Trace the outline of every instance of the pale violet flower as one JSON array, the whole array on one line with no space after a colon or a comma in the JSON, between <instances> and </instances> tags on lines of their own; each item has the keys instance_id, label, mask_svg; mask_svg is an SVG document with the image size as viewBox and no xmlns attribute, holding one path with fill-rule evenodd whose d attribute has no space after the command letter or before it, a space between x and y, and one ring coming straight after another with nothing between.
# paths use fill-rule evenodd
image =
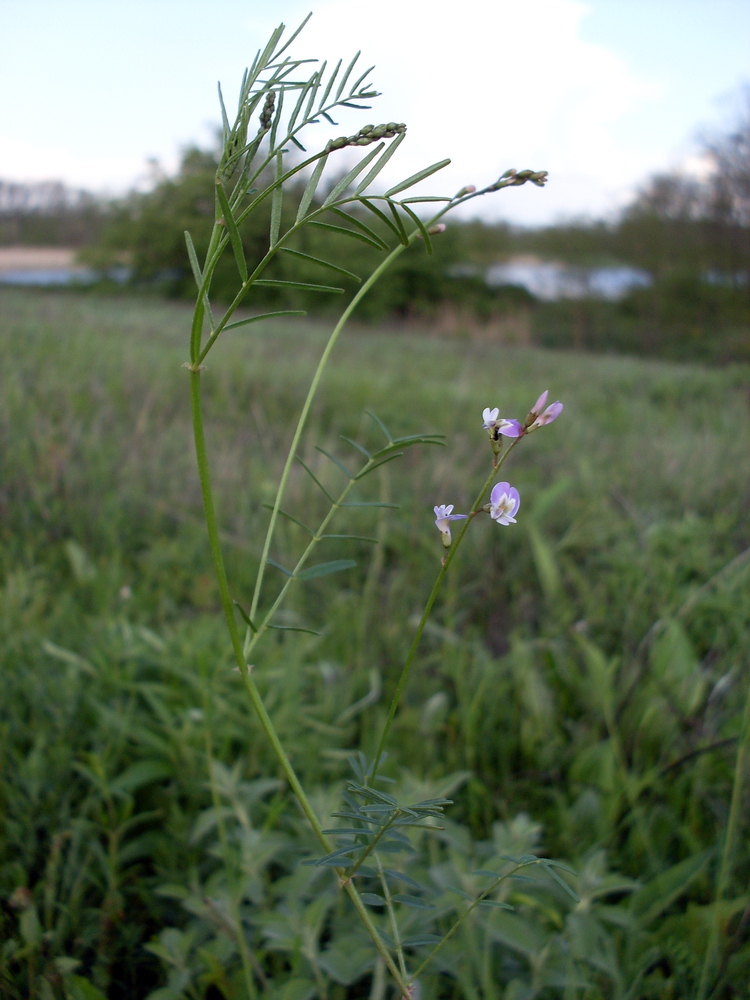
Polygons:
<instances>
[{"instance_id":1,"label":"pale violet flower","mask_svg":"<svg viewBox=\"0 0 750 1000\"><path fill-rule=\"evenodd\" d=\"M559 416L563 409L563 404L559 401L554 402L544 409L548 395L548 390L545 390L540 396L532 408L527 417L525 425L527 432L552 422Z\"/></svg>"},{"instance_id":2,"label":"pale violet flower","mask_svg":"<svg viewBox=\"0 0 750 1000\"><path fill-rule=\"evenodd\" d=\"M486 407L483 411L483 426L488 432L491 439L497 440L500 435L516 438L521 434L522 427L518 420L499 417L499 407L491 409Z\"/></svg>"},{"instance_id":3,"label":"pale violet flower","mask_svg":"<svg viewBox=\"0 0 750 1000\"><path fill-rule=\"evenodd\" d=\"M540 414L546 405L546 402L548 397L549 391L545 390L539 397L529 413L529 417L534 418Z\"/></svg>"},{"instance_id":4,"label":"pale violet flower","mask_svg":"<svg viewBox=\"0 0 750 1000\"><path fill-rule=\"evenodd\" d=\"M434 507L435 519L435 525L441 533L444 547L448 548L451 544L452 539L451 537L450 522L459 519L466 519L469 515L457 514L452 514L454 504L452 505L439 505Z\"/></svg>"},{"instance_id":5,"label":"pale violet flower","mask_svg":"<svg viewBox=\"0 0 750 1000\"><path fill-rule=\"evenodd\" d=\"M494 486L491 492L489 511L491 517L498 523L506 526L517 521L515 517L520 505L520 497L517 489L513 487L507 482L500 482Z\"/></svg>"}]
</instances>

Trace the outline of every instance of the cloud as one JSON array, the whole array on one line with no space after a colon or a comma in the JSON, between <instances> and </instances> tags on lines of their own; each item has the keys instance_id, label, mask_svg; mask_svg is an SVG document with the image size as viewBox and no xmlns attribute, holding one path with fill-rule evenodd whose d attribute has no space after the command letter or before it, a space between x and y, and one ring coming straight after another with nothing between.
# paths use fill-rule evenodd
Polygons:
<instances>
[{"instance_id":1,"label":"cloud","mask_svg":"<svg viewBox=\"0 0 750 1000\"><path fill-rule=\"evenodd\" d=\"M580 0L480 0L450 7L423 0L380 0L367 18L352 17L352 0L321 0L311 21L293 47L293 54L334 60L362 48L361 69L377 62L371 79L382 95L368 112L343 111L336 129L315 125L308 136L311 149L334 135L349 134L368 122L406 121L409 135L382 179L387 185L449 155L453 163L418 188L422 193L452 194L466 184L487 185L509 167L549 170L548 188L511 189L480 203L486 215L530 223L549 221L558 215L601 214L621 205L640 178L665 165L660 133L649 143L634 140L633 120L641 136L643 104L659 96L659 84L636 73L612 48L587 42L583 33L589 6ZM147 174L146 157L156 154L167 169L175 169L181 148L192 140L209 143L208 117L219 123L214 81L220 75L228 107L234 107L240 71L278 23L280 3L259 0L248 6L235 0L216 0L218 15L234 25L225 46L198 53L206 38L186 20L178 37L165 7L155 6L149 47L138 46L139 72L132 72L135 37L129 20L115 32L116 43L103 48L97 42L104 32L112 34L108 11L123 17L120 1L103 7L82 40L77 33L58 45L52 29L40 36L47 46L43 74L16 62L13 76L22 100L10 102L3 117L1 175L11 180L60 178L72 185L120 192ZM291 30L307 15L309 0L285 0L282 13ZM347 166L348 149L335 159L338 170ZM54 30L63 33L64 20Z\"/></svg>"},{"instance_id":2,"label":"cloud","mask_svg":"<svg viewBox=\"0 0 750 1000\"><path fill-rule=\"evenodd\" d=\"M147 174L147 165L142 158L136 155L127 157L106 155L92 156L85 152L79 153L73 148L36 142L31 142L5 136L3 141L2 178L20 182L30 182L52 180L60 180L72 187L116 194L122 193L131 188ZM167 165L171 170L177 167L177 157Z\"/></svg>"},{"instance_id":3,"label":"cloud","mask_svg":"<svg viewBox=\"0 0 750 1000\"><path fill-rule=\"evenodd\" d=\"M352 20L350 0L321 3L292 50L298 55L313 53L331 59L362 49L362 69L377 59L373 80L383 96L376 101L368 121L404 120L410 134L386 180L392 182L448 155L453 164L421 187L425 193L452 193L466 183L489 184L508 167L548 169L551 181L545 191L512 189L499 195L491 213L530 222L556 214L596 213L617 207L635 176L650 166L617 139L616 124L659 93L659 84L638 75L614 50L585 41L580 32L588 7L577 0L536 0L532 5L509 0L481 0L450 8L416 0L379 0L376 16L366 22ZM247 24L257 38L268 32L273 20L255 17ZM351 121L353 129L363 120ZM291 27L298 22L287 16Z\"/></svg>"}]
</instances>

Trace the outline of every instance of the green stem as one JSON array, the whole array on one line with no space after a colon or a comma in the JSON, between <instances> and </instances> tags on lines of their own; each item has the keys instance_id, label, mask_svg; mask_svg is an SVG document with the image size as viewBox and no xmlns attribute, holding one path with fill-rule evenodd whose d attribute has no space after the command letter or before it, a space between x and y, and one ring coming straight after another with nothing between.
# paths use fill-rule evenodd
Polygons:
<instances>
[{"instance_id":1,"label":"green stem","mask_svg":"<svg viewBox=\"0 0 750 1000\"><path fill-rule=\"evenodd\" d=\"M352 868L348 871L347 878L351 879L355 876L366 859L376 848L380 840L391 827L393 823L402 813L397 809L391 816L387 823L383 824L377 834L362 853Z\"/></svg>"},{"instance_id":2,"label":"green stem","mask_svg":"<svg viewBox=\"0 0 750 1000\"><path fill-rule=\"evenodd\" d=\"M190 370L193 427L196 455L211 553L219 586L220 596L238 668L250 700L274 754L317 839L327 854L332 848L289 760L252 677L244 656L242 642L237 626L221 549L209 473L201 401L200 370ZM409 988L399 970L351 881L345 881L344 886L378 951L386 963L403 996L408 996ZM338 870L340 879L344 870Z\"/></svg>"},{"instance_id":3,"label":"green stem","mask_svg":"<svg viewBox=\"0 0 750 1000\"><path fill-rule=\"evenodd\" d=\"M404 979L409 979L408 975L397 921L390 892L380 859L376 854L375 859L380 880L384 896L393 938L396 946L396 950L400 968Z\"/></svg>"},{"instance_id":4,"label":"green stem","mask_svg":"<svg viewBox=\"0 0 750 1000\"><path fill-rule=\"evenodd\" d=\"M345 325L352 313L364 296L394 261L407 247L399 244L382 262L364 283L342 314L333 330L319 361L298 420L282 473L264 543L250 611L250 618L253 619L258 607L269 551L277 520L279 510L306 421L330 356Z\"/></svg>"},{"instance_id":5,"label":"green stem","mask_svg":"<svg viewBox=\"0 0 750 1000\"><path fill-rule=\"evenodd\" d=\"M429 965L448 940L452 937L463 923L480 903L485 899L505 880L523 868L533 864L537 864L538 860L518 864L509 871L498 877L476 898L458 918L439 942L412 975L412 979L416 980L419 976Z\"/></svg>"},{"instance_id":6,"label":"green stem","mask_svg":"<svg viewBox=\"0 0 750 1000\"><path fill-rule=\"evenodd\" d=\"M374 780L384 751L385 744L393 722L425 627L450 565L467 531L472 518L480 509L487 491L510 453L520 439L516 438L505 451L483 484L471 509L471 514L465 522L444 559L425 606L405 661L389 711L373 762L370 781Z\"/></svg>"},{"instance_id":7,"label":"green stem","mask_svg":"<svg viewBox=\"0 0 750 1000\"><path fill-rule=\"evenodd\" d=\"M291 576L287 577L274 601L251 637L246 635L244 646L244 655L246 660L249 658L257 643L268 627L271 619L282 602L289 588L323 537L325 530L332 519L342 506L357 481L367 473L372 461L367 463L356 477L350 480L339 496L332 504L328 512L321 522L317 530L296 563ZM251 620L255 623L251 613Z\"/></svg>"},{"instance_id":8,"label":"green stem","mask_svg":"<svg viewBox=\"0 0 750 1000\"><path fill-rule=\"evenodd\" d=\"M201 362L201 346L203 326L203 322L208 302L208 293L215 263L209 268L209 262L223 244L221 235L224 228L217 219L214 223L207 251L204 260L203 281L199 289L191 327L190 350L191 365L196 368ZM228 243L228 237L224 238Z\"/></svg>"},{"instance_id":9,"label":"green stem","mask_svg":"<svg viewBox=\"0 0 750 1000\"><path fill-rule=\"evenodd\" d=\"M737 752L730 809L722 854L717 880L712 924L703 964L696 1000L704 1000L709 994L709 979L714 971L720 936L720 903L727 890L733 865L734 848L738 830L743 799L745 774L750 763L750 687L749 687L741 724L740 738Z\"/></svg>"}]
</instances>

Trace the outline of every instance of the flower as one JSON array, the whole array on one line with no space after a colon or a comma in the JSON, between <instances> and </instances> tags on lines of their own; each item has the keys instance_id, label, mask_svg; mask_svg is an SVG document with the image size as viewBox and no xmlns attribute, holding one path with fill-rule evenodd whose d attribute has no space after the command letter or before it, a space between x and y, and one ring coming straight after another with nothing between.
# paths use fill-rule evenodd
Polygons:
<instances>
[{"instance_id":1,"label":"flower","mask_svg":"<svg viewBox=\"0 0 750 1000\"><path fill-rule=\"evenodd\" d=\"M469 515L457 514L452 514L454 504L452 505L439 505L434 507L434 512L436 516L435 523L442 536L443 544L447 549L450 546L452 541L450 527L450 522L459 519L466 519Z\"/></svg>"},{"instance_id":2,"label":"flower","mask_svg":"<svg viewBox=\"0 0 750 1000\"><path fill-rule=\"evenodd\" d=\"M514 438L520 435L522 428L521 424L516 419L499 418L499 408L490 409L486 407L483 411L483 427L488 431L489 435L492 440L497 440L500 434L505 436Z\"/></svg>"},{"instance_id":3,"label":"flower","mask_svg":"<svg viewBox=\"0 0 750 1000\"><path fill-rule=\"evenodd\" d=\"M506 526L516 522L515 515L520 507L520 497L517 489L513 487L507 482L500 482L494 486L491 492L489 514L498 523Z\"/></svg>"},{"instance_id":4,"label":"flower","mask_svg":"<svg viewBox=\"0 0 750 1000\"><path fill-rule=\"evenodd\" d=\"M525 429L529 431L533 430L552 422L559 416L563 409L563 404L559 401L554 402L544 409L548 395L548 390L545 390L539 397L526 418L525 425Z\"/></svg>"}]
</instances>

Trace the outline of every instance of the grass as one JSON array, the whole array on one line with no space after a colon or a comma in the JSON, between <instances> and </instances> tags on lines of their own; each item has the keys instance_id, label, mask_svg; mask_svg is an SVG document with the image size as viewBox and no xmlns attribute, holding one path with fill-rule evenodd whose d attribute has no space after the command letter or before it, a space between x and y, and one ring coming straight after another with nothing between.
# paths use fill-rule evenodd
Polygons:
<instances>
[{"instance_id":1,"label":"grass","mask_svg":"<svg viewBox=\"0 0 750 1000\"><path fill-rule=\"evenodd\" d=\"M303 456L326 486L342 479L316 445L351 463L357 455L338 435L375 442L380 432L364 411L372 410L396 433L445 433L447 447L414 450L363 483L361 497L399 503L399 510L354 510L332 530L376 537L380 544L332 541L320 558L353 558L356 569L294 589L283 621L320 630L322 634L278 633L261 647L254 669L268 707L325 824L336 809L351 749L372 753L393 687L441 557L431 506L451 502L465 509L485 475L490 453L480 425L484 405L521 417L544 387L566 403L562 419L518 447L504 473L523 495L518 526L507 531L478 519L455 562L423 643L391 741L390 770L405 798L448 793L455 800L443 832L421 842L406 869L436 909L400 908L407 937L444 930L463 903L446 886L475 895L496 855L544 855L570 863L579 904L540 869L501 886L495 898L515 909L475 910L422 981L425 997L727 997L743 995L750 970L746 764L747 663L750 430L746 367L721 369L495 346L353 328L342 341L315 409ZM164 302L1 289L3 367L0 376L0 648L4 695L0 712L0 996L119 997L379 997L385 988L380 970L325 870L297 864L315 851L233 675L210 564L189 428L186 358L190 310ZM233 596L249 603L270 502L303 394L327 331L312 324L279 323L224 337L205 377L207 432ZM299 466L283 506L306 522L324 511L322 496ZM301 548L303 531L287 520L271 555L287 566Z\"/></svg>"}]
</instances>

